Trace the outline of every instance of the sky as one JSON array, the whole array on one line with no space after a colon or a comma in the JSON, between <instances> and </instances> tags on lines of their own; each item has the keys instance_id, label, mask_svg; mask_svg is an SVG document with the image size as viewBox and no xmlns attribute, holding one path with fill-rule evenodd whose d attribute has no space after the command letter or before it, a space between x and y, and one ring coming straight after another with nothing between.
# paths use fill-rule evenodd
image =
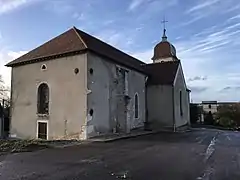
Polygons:
<instances>
[{"instance_id":1,"label":"sky","mask_svg":"<svg viewBox=\"0 0 240 180\"><path fill-rule=\"evenodd\" d=\"M168 40L177 48L177 57L181 60L187 85L191 90L191 102L199 102L205 100L230 101L240 101L240 4L239 0L161 0L48 0L0 0L0 72L6 84L10 85L10 75L11 69L3 66L8 62L20 56L43 43L75 26L80 29L147 63L152 63L151 59L153 55L153 48L161 39L163 28L162 22L164 15L168 23L166 24Z\"/></svg>"}]
</instances>

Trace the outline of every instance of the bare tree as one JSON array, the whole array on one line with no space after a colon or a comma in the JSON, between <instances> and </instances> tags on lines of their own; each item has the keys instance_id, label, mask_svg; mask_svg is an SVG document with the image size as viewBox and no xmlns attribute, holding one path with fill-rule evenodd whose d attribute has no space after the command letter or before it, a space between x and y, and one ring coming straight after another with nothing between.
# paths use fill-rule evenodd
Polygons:
<instances>
[{"instance_id":1,"label":"bare tree","mask_svg":"<svg viewBox=\"0 0 240 180\"><path fill-rule=\"evenodd\" d=\"M9 96L10 88L8 87L7 86L4 82L4 81L1 75L0 76L0 102L4 99L7 101L9 101Z\"/></svg>"}]
</instances>

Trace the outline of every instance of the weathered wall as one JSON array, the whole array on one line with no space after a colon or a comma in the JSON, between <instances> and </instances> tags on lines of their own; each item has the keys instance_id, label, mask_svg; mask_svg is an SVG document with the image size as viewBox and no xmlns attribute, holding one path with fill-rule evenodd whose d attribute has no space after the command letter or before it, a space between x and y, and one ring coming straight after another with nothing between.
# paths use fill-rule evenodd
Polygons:
<instances>
[{"instance_id":1,"label":"weathered wall","mask_svg":"<svg viewBox=\"0 0 240 180\"><path fill-rule=\"evenodd\" d=\"M74 137L75 138L82 138L84 135L83 131L86 119L87 87L87 57L85 53L81 55L71 56L48 61L35 63L12 68L12 93L11 128L11 134L21 138L36 138L37 130L37 120L44 120L48 122L49 139L68 138ZM38 117L37 112L37 94L38 86L44 82L48 84L50 93L49 113L49 117L46 118ZM41 69L41 64L46 64L48 70L42 71ZM79 73L75 75L74 70L75 68L79 68Z\"/></svg>"},{"instance_id":2,"label":"weathered wall","mask_svg":"<svg viewBox=\"0 0 240 180\"><path fill-rule=\"evenodd\" d=\"M186 89L187 89L186 86L184 77L183 72L181 65L179 67L175 81L174 88L174 100L175 104L174 108L175 114L175 123L176 127L182 126L188 124L186 123L190 122L189 117L190 112L189 105L190 104L189 99L189 95ZM180 90L182 93L182 114L181 116L180 105Z\"/></svg>"},{"instance_id":3,"label":"weathered wall","mask_svg":"<svg viewBox=\"0 0 240 180\"><path fill-rule=\"evenodd\" d=\"M152 127L157 128L169 127L173 127L173 95L173 87L171 86L159 85L155 85L153 86L148 86L147 91L147 102L148 116L148 120L150 123Z\"/></svg>"},{"instance_id":4,"label":"weathered wall","mask_svg":"<svg viewBox=\"0 0 240 180\"><path fill-rule=\"evenodd\" d=\"M129 69L119 66L96 55L89 53L88 55L88 89L92 92L88 94L87 102L88 110L88 114L92 108L94 111L93 116L88 115L88 132L89 136L95 136L101 134L105 134L114 132L118 131L123 132L127 132L131 129L142 126L145 119L145 75ZM137 119L134 118L134 96L137 92L139 96L139 118ZM126 103L124 97L126 94L131 98L129 102L130 103ZM118 71L118 67L123 68L120 73ZM92 67L93 71L91 75L89 71Z\"/></svg>"}]
</instances>

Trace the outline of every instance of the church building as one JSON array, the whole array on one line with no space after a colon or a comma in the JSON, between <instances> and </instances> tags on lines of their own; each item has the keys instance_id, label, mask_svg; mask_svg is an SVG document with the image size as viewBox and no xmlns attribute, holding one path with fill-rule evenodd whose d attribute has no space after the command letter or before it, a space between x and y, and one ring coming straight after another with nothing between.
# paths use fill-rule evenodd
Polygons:
<instances>
[{"instance_id":1,"label":"church building","mask_svg":"<svg viewBox=\"0 0 240 180\"><path fill-rule=\"evenodd\" d=\"M189 95L190 91L187 88L182 67L181 62L177 57L175 48L167 39L165 28L161 42L155 46L152 59L153 63L147 64L74 27L22 56L8 63L7 66L12 68L11 91L11 114L10 133L12 137L24 139L45 139L49 140L60 139L86 139L97 136L118 133L129 133L134 130L143 128L147 123L152 130L165 129L176 131L179 129L186 128L190 124L189 105Z\"/></svg>"}]
</instances>

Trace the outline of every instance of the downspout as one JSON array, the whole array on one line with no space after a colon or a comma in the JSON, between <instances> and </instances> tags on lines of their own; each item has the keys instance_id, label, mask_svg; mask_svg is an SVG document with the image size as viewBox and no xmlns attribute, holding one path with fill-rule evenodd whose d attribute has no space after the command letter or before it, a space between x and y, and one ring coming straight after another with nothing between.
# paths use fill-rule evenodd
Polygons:
<instances>
[{"instance_id":1,"label":"downspout","mask_svg":"<svg viewBox=\"0 0 240 180\"><path fill-rule=\"evenodd\" d=\"M176 132L176 127L175 114L175 102L174 89L174 85L172 85L172 100L173 114L173 131Z\"/></svg>"}]
</instances>

